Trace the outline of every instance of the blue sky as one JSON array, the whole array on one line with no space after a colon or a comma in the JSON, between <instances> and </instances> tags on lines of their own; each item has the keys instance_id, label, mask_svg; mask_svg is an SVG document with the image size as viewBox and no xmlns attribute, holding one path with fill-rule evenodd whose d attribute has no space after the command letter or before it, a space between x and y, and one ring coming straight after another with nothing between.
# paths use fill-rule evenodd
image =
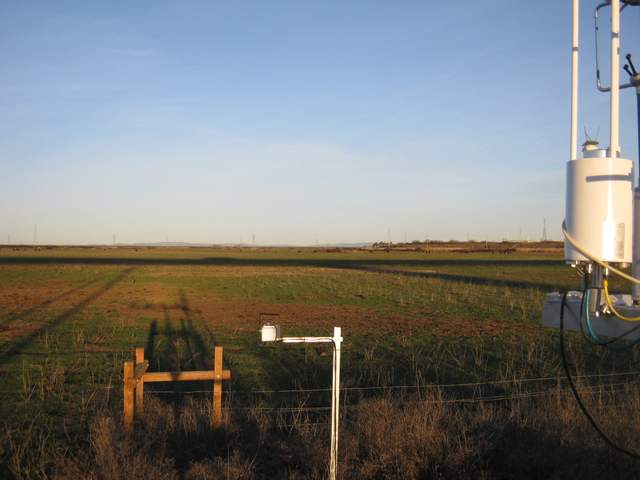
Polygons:
<instances>
[{"instance_id":1,"label":"blue sky","mask_svg":"<svg viewBox=\"0 0 640 480\"><path fill-rule=\"evenodd\" d=\"M304 244L385 240L424 239L465 239L540 238L545 217L549 236L557 238L564 211L564 168L568 154L570 1L463 0L458 2L35 2L3 1L0 8L0 241L31 242L36 223L39 243L111 243L114 233L118 242L173 241L206 242L250 242L254 232L258 244ZM606 95L594 92L592 2L584 1L581 124L608 143L608 105ZM622 149L627 158L637 156L634 94L627 90L622 97ZM623 31L623 52L640 53L640 36L629 28ZM637 24L640 8L629 8L622 25Z\"/></svg>"}]
</instances>

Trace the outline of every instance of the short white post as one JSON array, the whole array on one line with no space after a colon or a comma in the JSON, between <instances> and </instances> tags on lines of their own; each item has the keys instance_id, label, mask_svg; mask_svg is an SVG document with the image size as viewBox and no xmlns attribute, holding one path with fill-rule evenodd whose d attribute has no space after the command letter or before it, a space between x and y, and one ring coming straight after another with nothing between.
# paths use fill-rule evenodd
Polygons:
<instances>
[{"instance_id":1,"label":"short white post","mask_svg":"<svg viewBox=\"0 0 640 480\"><path fill-rule=\"evenodd\" d=\"M333 343L333 349L332 399L331 410L331 442L330 447L329 480L336 480L337 476L338 456L339 418L340 384L340 364L341 344L343 340L341 333L341 327L334 327L333 337L285 337L281 336L280 326L267 324L261 328L261 338L262 342L302 343Z\"/></svg>"},{"instance_id":2,"label":"short white post","mask_svg":"<svg viewBox=\"0 0 640 480\"><path fill-rule=\"evenodd\" d=\"M330 480L336 480L337 476L338 445L339 435L339 413L340 391L340 360L342 336L340 327L334 327L334 332L332 340L334 345L333 352L332 401L331 422L331 444L330 461L329 476Z\"/></svg>"}]
</instances>

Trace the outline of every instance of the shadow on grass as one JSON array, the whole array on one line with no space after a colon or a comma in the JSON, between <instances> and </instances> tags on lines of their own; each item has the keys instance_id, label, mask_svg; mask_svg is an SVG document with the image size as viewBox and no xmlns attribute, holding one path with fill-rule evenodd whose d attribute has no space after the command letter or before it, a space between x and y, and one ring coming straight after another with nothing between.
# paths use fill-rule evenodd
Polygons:
<instances>
[{"instance_id":1,"label":"shadow on grass","mask_svg":"<svg viewBox=\"0 0 640 480\"><path fill-rule=\"evenodd\" d=\"M425 267L448 266L518 266L527 267L540 266L560 266L564 264L563 260L541 259L507 259L498 257L487 259L375 259L366 258L361 260L352 259L312 258L253 258L247 259L231 257L173 258L152 258L74 257L15 256L17 257L0 257L0 264L27 264L56 264L89 265L179 266L195 266L202 265L206 266L301 267L319 267L340 268L357 267L363 265L390 266Z\"/></svg>"},{"instance_id":2,"label":"shadow on grass","mask_svg":"<svg viewBox=\"0 0 640 480\"><path fill-rule=\"evenodd\" d=\"M468 275L431 271L417 271L393 269L382 268L366 265L343 267L349 269L374 273L398 275L415 278L437 279L455 282L461 282L475 285L486 286L508 287L517 289L521 288L525 289L534 288L542 290L558 289L558 282L538 282L524 281L505 279L497 279L473 275Z\"/></svg>"},{"instance_id":3,"label":"shadow on grass","mask_svg":"<svg viewBox=\"0 0 640 480\"><path fill-rule=\"evenodd\" d=\"M601 450L589 445L573 445L563 442L556 436L532 426L510 422L499 426L486 425L474 432L476 444L476 456L496 478L524 478L528 479L549 478L608 478L609 471L601 463L607 452L605 445ZM613 478L623 478L632 472L627 470L624 474L613 475Z\"/></svg>"},{"instance_id":4,"label":"shadow on grass","mask_svg":"<svg viewBox=\"0 0 640 480\"><path fill-rule=\"evenodd\" d=\"M310 267L343 269L376 273L400 275L421 278L431 278L489 286L504 286L514 288L533 288L545 290L558 287L556 283L550 283L504 279L498 279L472 274L459 274L436 271L420 271L404 270L400 267L412 269L418 268L427 269L437 267L537 267L561 266L565 263L561 260L543 259L504 259L499 257L488 259L364 259L360 260L348 259L290 259L286 258L264 259L257 258L247 259L227 257L179 258L120 258L98 257L89 258L69 257L1 257L0 264L32 265L51 264L164 266L227 266L250 267ZM387 267L397 267L392 269Z\"/></svg>"},{"instance_id":5,"label":"shadow on grass","mask_svg":"<svg viewBox=\"0 0 640 480\"><path fill-rule=\"evenodd\" d=\"M55 328L67 320L80 312L89 305L111 289L133 271L135 267L131 267L124 270L114 278L86 297L81 301L44 324L40 326L34 331L11 344L8 349L0 353L0 365L4 364L22 351L26 347L30 345L42 334L51 329Z\"/></svg>"},{"instance_id":6,"label":"shadow on grass","mask_svg":"<svg viewBox=\"0 0 640 480\"><path fill-rule=\"evenodd\" d=\"M213 350L214 340L212 336L207 339L195 328L193 314L188 302L185 292L180 292L179 302L175 305L163 306L163 323L160 329L158 320L153 320L150 325L145 346L145 356L149 361L152 369L167 371L174 371L204 369L210 369L213 365ZM172 316L174 311L179 311L183 316L179 319Z\"/></svg>"},{"instance_id":7,"label":"shadow on grass","mask_svg":"<svg viewBox=\"0 0 640 480\"><path fill-rule=\"evenodd\" d=\"M78 292L99 282L101 278L96 278L85 283L75 288L73 288L54 296L40 303L22 311L10 313L0 324L0 331L5 329L12 323L21 319L29 316L37 311L50 305L66 297L73 295Z\"/></svg>"},{"instance_id":8,"label":"shadow on grass","mask_svg":"<svg viewBox=\"0 0 640 480\"><path fill-rule=\"evenodd\" d=\"M175 372L197 370L211 370L213 366L213 355L214 337L209 334L207 339L194 325L193 313L184 292L180 292L180 298L178 304L163 307L163 313L162 326L158 320L153 320L150 325L145 346L145 357L149 362L151 371L164 371ZM168 383L161 383L150 385L150 391L162 391L166 393L173 393L181 398L182 394L193 391L212 391L212 382L187 382L177 381ZM181 318L176 317L177 311Z\"/></svg>"}]
</instances>

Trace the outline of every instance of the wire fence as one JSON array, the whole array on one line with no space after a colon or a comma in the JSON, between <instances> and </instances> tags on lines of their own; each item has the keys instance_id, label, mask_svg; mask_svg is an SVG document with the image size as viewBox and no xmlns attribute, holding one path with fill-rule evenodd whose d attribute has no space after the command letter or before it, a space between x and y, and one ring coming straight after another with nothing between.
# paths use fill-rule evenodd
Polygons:
<instances>
[{"instance_id":1,"label":"wire fence","mask_svg":"<svg viewBox=\"0 0 640 480\"><path fill-rule=\"evenodd\" d=\"M551 395L558 393L558 390L547 389L536 391L505 395L485 395L451 399L447 398L403 401L394 401L394 405L399 406L423 406L439 404L479 403L490 402L511 401ZM231 407L227 406L222 409L227 412L237 412L282 413L289 414L330 412L331 406L315 406L311 407L307 406L285 407L261 407L257 406L249 407ZM608 393L618 392L627 386L632 385L632 382L617 382L615 383L601 384L589 386L585 386L578 388L582 392L591 392L608 388ZM281 427L326 425L326 422L306 422L302 423L282 424ZM361 405L355 404L349 404L341 403L340 408L343 412L358 408ZM195 409L202 413L209 414L211 409ZM569 392L569 389L562 389L563 392Z\"/></svg>"},{"instance_id":2,"label":"wire fence","mask_svg":"<svg viewBox=\"0 0 640 480\"><path fill-rule=\"evenodd\" d=\"M545 376L543 377L532 377L488 380L476 382L436 383L389 385L341 387L341 392L380 391L396 391L401 390L412 391L461 388L478 387L502 385L515 385L532 383L553 382L560 383L568 380L563 376ZM294 389L282 389L266 390L262 389L248 390L226 390L222 393L228 396L234 397L246 395L299 394L307 394L331 392L331 388L298 388ZM640 371L599 373L576 375L572 378L581 380L588 379L597 379L640 375ZM178 388L167 390L155 389L151 387L147 392L155 394L180 394L187 395L212 393L212 389L185 390L184 388ZM100 386L86 391L107 390L118 390L123 387L119 384ZM15 390L0 390L3 393L15 392ZM629 385L635 382L622 382ZM612 384L596 384L604 386Z\"/></svg>"},{"instance_id":3,"label":"wire fence","mask_svg":"<svg viewBox=\"0 0 640 480\"><path fill-rule=\"evenodd\" d=\"M567 378L558 376L527 378L503 379L480 382L445 383L418 385L397 385L350 387L343 389L341 408L356 408L359 403L347 404L348 393L355 391L389 391L396 392L400 390L411 392L442 390L446 391L454 388L475 387L473 394L456 397L427 398L407 401L394 398L394 405L431 404L455 404L511 401L552 395L561 392L568 392L568 389L559 385ZM325 393L332 389L316 389L253 390L247 391L226 391L227 403L224 409L228 411L285 412L321 412L330 410L331 406L323 405L311 405L307 403L296 406L262 406L258 405L233 407L228 404L239 394L255 394L273 393L298 394ZM510 384L515 387L523 384L550 381L557 382L555 387L525 391L498 393L482 393L480 387ZM629 386L638 385L637 381L632 380L579 386L579 389L584 392L603 391L607 388L609 393L617 392ZM164 390L149 388L146 394L179 396L212 395L212 389L184 390L180 389ZM640 372L634 371L578 375L578 379L611 379L636 375ZM115 384L82 391L74 391L75 394L90 394L100 391L119 391L123 387L119 384ZM2 394L19 394L18 390L1 390Z\"/></svg>"},{"instance_id":4,"label":"wire fence","mask_svg":"<svg viewBox=\"0 0 640 480\"><path fill-rule=\"evenodd\" d=\"M495 385L514 384L553 381L557 382L566 381L566 377L558 376L543 377L504 379L493 380L478 382L446 383L428 383L416 385L394 385L341 387L341 391L347 392L352 391L409 390L438 389L444 389ZM292 389L270 390L228 391L229 394L276 394L330 392L332 388L313 388L311 389ZM620 372L577 375L572 378L576 379L601 378L638 375L640 371L630 371L626 372Z\"/></svg>"}]
</instances>

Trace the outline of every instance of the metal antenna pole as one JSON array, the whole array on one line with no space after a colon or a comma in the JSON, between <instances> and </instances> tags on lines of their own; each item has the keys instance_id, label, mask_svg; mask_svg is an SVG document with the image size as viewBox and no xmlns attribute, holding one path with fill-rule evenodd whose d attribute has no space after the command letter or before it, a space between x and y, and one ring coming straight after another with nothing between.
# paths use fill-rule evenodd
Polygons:
<instances>
[{"instance_id":1,"label":"metal antenna pole","mask_svg":"<svg viewBox=\"0 0 640 480\"><path fill-rule=\"evenodd\" d=\"M572 9L572 56L571 79L571 119L570 142L570 160L577 160L577 144L578 116L578 66L579 44L579 0L573 0Z\"/></svg>"},{"instance_id":2,"label":"metal antenna pole","mask_svg":"<svg viewBox=\"0 0 640 480\"><path fill-rule=\"evenodd\" d=\"M638 171L639 187L640 185L640 86L639 84L636 88L637 106L637 118L638 140L638 164L639 166Z\"/></svg>"},{"instance_id":3,"label":"metal antenna pole","mask_svg":"<svg viewBox=\"0 0 640 480\"><path fill-rule=\"evenodd\" d=\"M620 149L619 144L619 96L620 86L619 73L620 65L619 61L620 29L620 0L611 0L611 80L610 103L610 148L609 157L613 158L617 158Z\"/></svg>"},{"instance_id":4,"label":"metal antenna pole","mask_svg":"<svg viewBox=\"0 0 640 480\"><path fill-rule=\"evenodd\" d=\"M638 170L639 180L634 190L633 211L633 218L634 222L633 229L633 241L632 252L633 256L632 263L632 275L637 278L640 273L640 85L636 86L637 108L638 150ZM632 283L632 298L635 305L640 304L640 284Z\"/></svg>"},{"instance_id":5,"label":"metal antenna pole","mask_svg":"<svg viewBox=\"0 0 640 480\"><path fill-rule=\"evenodd\" d=\"M637 278L640 274L640 77L631 59L631 54L627 54L628 65L623 66L625 70L630 76L631 84L635 86L636 91L637 109L638 155L638 160L637 164L638 172L638 180L634 189L633 212L634 223L633 230L633 244L632 275ZM632 297L634 305L640 305L640 285L634 283L632 286Z\"/></svg>"}]
</instances>

